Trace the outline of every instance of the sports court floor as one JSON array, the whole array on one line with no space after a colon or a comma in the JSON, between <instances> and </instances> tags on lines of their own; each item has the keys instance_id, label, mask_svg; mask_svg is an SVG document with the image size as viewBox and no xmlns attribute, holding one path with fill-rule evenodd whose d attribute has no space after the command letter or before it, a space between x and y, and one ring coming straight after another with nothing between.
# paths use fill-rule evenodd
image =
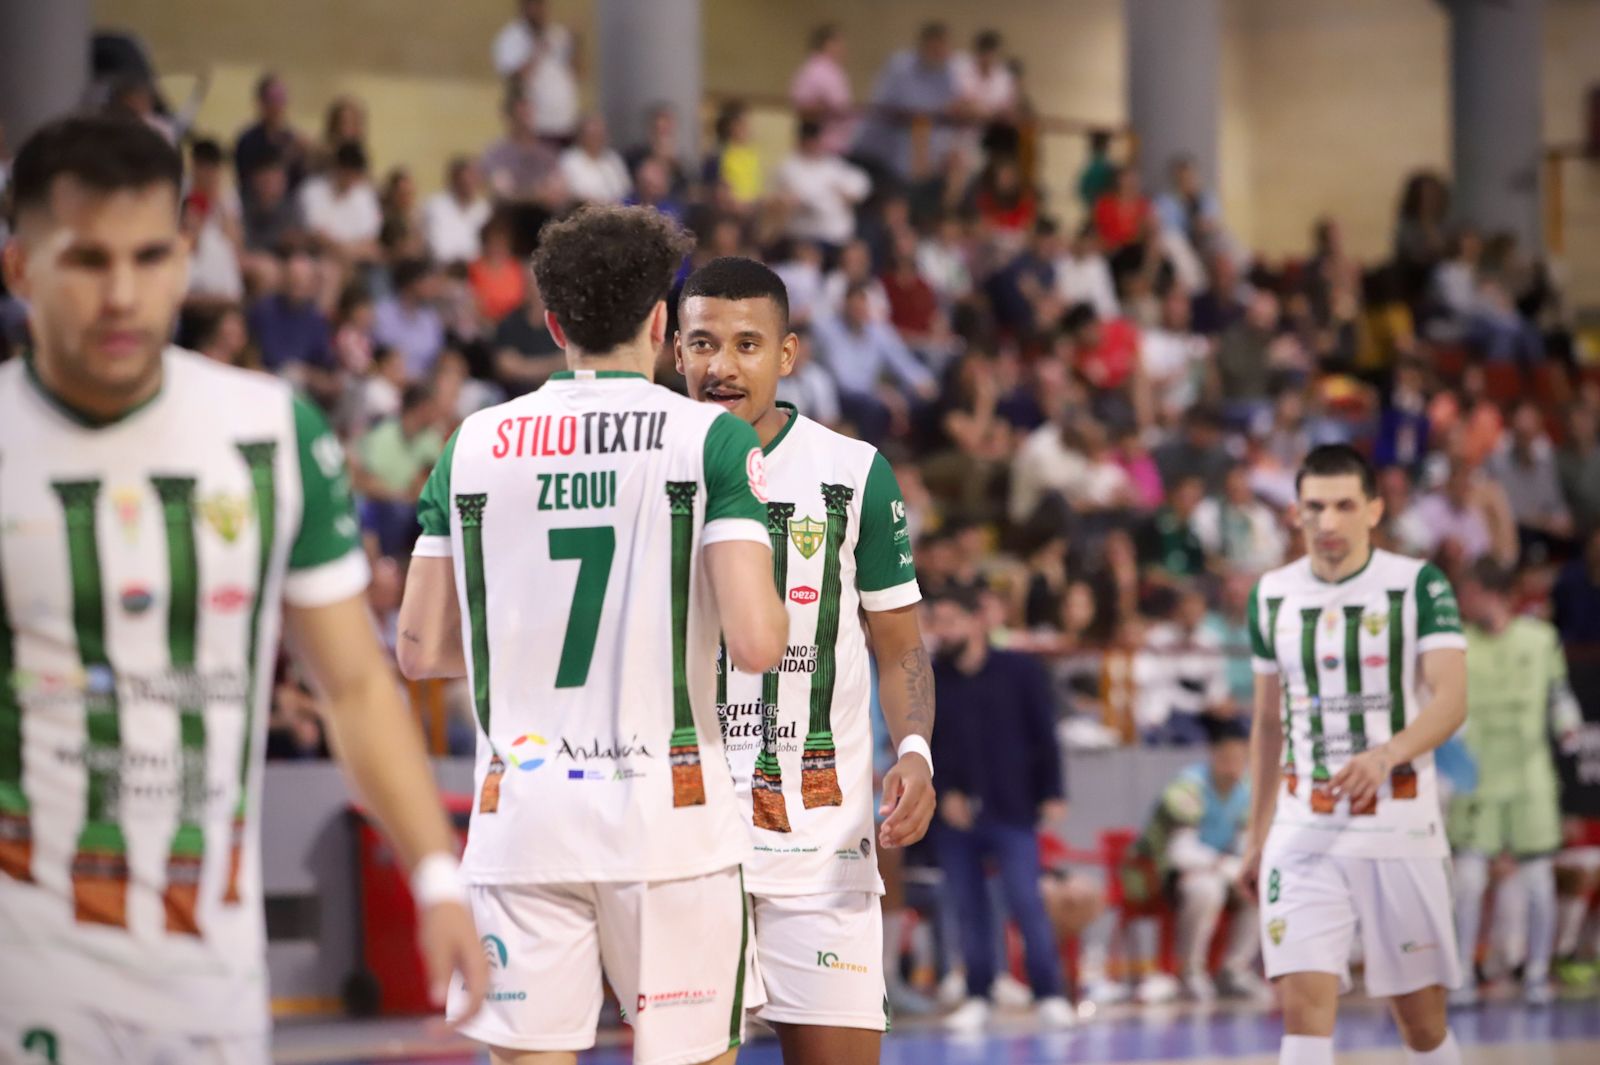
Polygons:
<instances>
[{"instance_id":1,"label":"sports court floor","mask_svg":"<svg viewBox=\"0 0 1600 1065\"><path fill-rule=\"evenodd\" d=\"M885 1040L882 1065L1095 1065L1109 1063L1227 1062L1251 1065L1275 1064L1280 1029L1278 1016L1255 1009L1176 1007L1117 1008L1068 1032L1038 1033L1023 1014L1011 1019L1002 1013L986 1035L950 1036L929 1022L905 1021ZM1475 1011L1452 1014L1452 1024L1470 1065L1600 1065L1600 999L1565 1000L1547 1009L1530 1009L1513 1002L1489 1003ZM275 1046L278 1065L375 1065L380 1062L424 1062L430 1065L480 1065L488 1058L423 1021L380 1021L281 1025ZM1350 1000L1343 1011L1336 1040L1340 1064L1369 1065L1404 1061L1392 1024L1380 1005ZM632 1054L618 1038L579 1058L581 1065L628 1065ZM780 1058L775 1041L758 1037L739 1055L741 1065L778 1065Z\"/></svg>"}]
</instances>

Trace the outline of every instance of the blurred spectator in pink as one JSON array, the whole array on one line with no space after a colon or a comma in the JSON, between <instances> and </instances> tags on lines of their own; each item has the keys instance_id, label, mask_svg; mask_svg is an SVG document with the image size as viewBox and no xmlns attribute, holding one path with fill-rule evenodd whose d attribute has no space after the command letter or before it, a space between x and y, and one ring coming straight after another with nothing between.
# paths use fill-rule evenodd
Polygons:
<instances>
[{"instance_id":1,"label":"blurred spectator in pink","mask_svg":"<svg viewBox=\"0 0 1600 1065\"><path fill-rule=\"evenodd\" d=\"M830 154L842 155L849 149L854 131L854 121L851 113L853 97L848 75L843 66L845 43L842 32L836 24L827 24L812 30L810 54L794 74L789 87L789 100L801 119L819 124L823 149Z\"/></svg>"}]
</instances>

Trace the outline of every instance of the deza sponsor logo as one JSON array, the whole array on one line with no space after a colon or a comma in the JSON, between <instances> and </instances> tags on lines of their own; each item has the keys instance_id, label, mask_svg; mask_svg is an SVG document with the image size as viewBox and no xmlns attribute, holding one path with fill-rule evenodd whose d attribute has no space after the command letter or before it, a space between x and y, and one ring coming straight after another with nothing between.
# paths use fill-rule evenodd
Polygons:
<instances>
[{"instance_id":1,"label":"deza sponsor logo","mask_svg":"<svg viewBox=\"0 0 1600 1065\"><path fill-rule=\"evenodd\" d=\"M803 605L809 605L817 601L819 593L816 589L808 586L801 585L791 589L788 597L792 602Z\"/></svg>"}]
</instances>

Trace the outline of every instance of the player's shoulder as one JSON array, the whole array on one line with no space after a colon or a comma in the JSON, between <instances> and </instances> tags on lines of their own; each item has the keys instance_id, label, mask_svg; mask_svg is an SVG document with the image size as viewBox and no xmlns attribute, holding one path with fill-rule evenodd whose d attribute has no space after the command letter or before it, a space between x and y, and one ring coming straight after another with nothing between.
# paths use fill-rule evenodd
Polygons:
<instances>
[{"instance_id":1,"label":"player's shoulder","mask_svg":"<svg viewBox=\"0 0 1600 1065\"><path fill-rule=\"evenodd\" d=\"M308 401L300 398L287 380L262 371L225 364L172 344L163 353L164 389L170 389L182 407L228 412L229 420L261 419L276 423L299 407L309 413L313 409ZM322 420L319 413L311 416L315 420Z\"/></svg>"},{"instance_id":2,"label":"player's shoulder","mask_svg":"<svg viewBox=\"0 0 1600 1065\"><path fill-rule=\"evenodd\" d=\"M802 455L825 466L833 476L842 481L854 481L864 485L867 476L880 454L877 448L868 442L844 435L796 411L785 437L786 448L772 451L775 458L784 450L791 455Z\"/></svg>"},{"instance_id":3,"label":"player's shoulder","mask_svg":"<svg viewBox=\"0 0 1600 1065\"><path fill-rule=\"evenodd\" d=\"M1311 571L1309 557L1303 557L1262 573L1255 583L1255 594L1259 600L1276 597L1282 597L1296 591L1304 590L1317 583Z\"/></svg>"}]
</instances>

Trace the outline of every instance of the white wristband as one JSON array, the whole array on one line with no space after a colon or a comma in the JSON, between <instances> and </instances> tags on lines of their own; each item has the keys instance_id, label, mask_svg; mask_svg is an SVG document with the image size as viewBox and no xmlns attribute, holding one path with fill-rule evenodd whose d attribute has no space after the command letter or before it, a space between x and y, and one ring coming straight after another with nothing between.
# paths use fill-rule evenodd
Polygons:
<instances>
[{"instance_id":1,"label":"white wristband","mask_svg":"<svg viewBox=\"0 0 1600 1065\"><path fill-rule=\"evenodd\" d=\"M928 764L931 778L933 769L933 762L928 742L918 734L911 734L904 738L898 746L897 757L904 757L908 752L920 754Z\"/></svg>"},{"instance_id":2,"label":"white wristband","mask_svg":"<svg viewBox=\"0 0 1600 1065\"><path fill-rule=\"evenodd\" d=\"M453 855L443 852L435 852L424 857L413 870L410 883L413 900L419 910L443 902L467 903L467 892L465 883L461 876L457 860Z\"/></svg>"}]
</instances>

